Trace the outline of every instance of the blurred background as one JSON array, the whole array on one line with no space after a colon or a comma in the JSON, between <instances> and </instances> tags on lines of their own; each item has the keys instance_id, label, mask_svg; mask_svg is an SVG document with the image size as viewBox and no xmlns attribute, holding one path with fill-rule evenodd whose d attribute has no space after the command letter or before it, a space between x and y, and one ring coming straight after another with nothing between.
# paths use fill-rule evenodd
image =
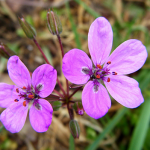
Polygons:
<instances>
[{"instance_id":1,"label":"blurred background","mask_svg":"<svg viewBox=\"0 0 150 150\"><path fill-rule=\"evenodd\" d=\"M100 16L106 17L110 22L112 26L114 36L113 39L113 50L124 41L132 38L141 40L147 49L148 53L150 53L150 0L15 0L0 0L0 42L5 44L17 54L31 72L33 72L37 67L45 62L41 54L35 45L34 42L26 37L21 28L17 19L17 16L21 17L23 16L30 24L34 26L37 32L37 40L51 63L58 72L58 76L63 86L65 87L65 79L61 71L61 55L59 43L56 36L52 35L49 31L46 24L46 16L48 8L53 8L59 17L62 23L63 31L60 36L63 44L65 53L73 48L78 48L83 50L88 54L89 54L87 37L89 28L94 19ZM69 116L66 108L61 108L53 113L52 123L47 132L43 133L36 133L31 126L28 117L23 128L19 133L13 134L9 132L0 124L0 150L75 150L150 150L150 79L150 56L148 56L146 63L140 70L135 73L129 75L137 80L143 94L145 101L142 105L135 109L127 109L112 99L112 106L107 114L103 117L97 120L90 118L85 112L84 116L79 116L75 115L75 118L78 122L81 130L79 139L74 139L70 136L69 125ZM0 56L0 82L4 82L10 84L14 84L10 79L7 72L7 59ZM74 96L81 100L81 90ZM4 109L0 108L0 114ZM55 89L59 90L58 84Z\"/></svg>"}]
</instances>

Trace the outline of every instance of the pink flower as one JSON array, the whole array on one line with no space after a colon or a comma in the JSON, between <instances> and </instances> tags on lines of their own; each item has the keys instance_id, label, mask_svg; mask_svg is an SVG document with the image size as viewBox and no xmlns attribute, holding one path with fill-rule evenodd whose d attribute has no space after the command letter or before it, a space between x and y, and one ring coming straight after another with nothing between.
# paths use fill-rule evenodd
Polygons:
<instances>
[{"instance_id":1,"label":"pink flower","mask_svg":"<svg viewBox=\"0 0 150 150\"><path fill-rule=\"evenodd\" d=\"M43 132L47 131L49 126L50 126L52 119L53 108L49 102L43 99L44 98L51 94L55 86L56 82L57 73L55 69L51 66L47 64L42 65L37 68L33 73L32 75L32 79L31 79L29 71L19 58L18 56L12 56L8 61L8 62L7 66L9 75L12 80L18 86L12 85L10 85L3 83L0 84L0 106L4 108L6 108L2 113L0 117L1 122L2 122L6 129L13 133L19 132L22 128L24 125L27 116L28 108L30 107L29 117L30 119L31 124L34 130L38 132Z\"/></svg>"},{"instance_id":2,"label":"pink flower","mask_svg":"<svg viewBox=\"0 0 150 150\"><path fill-rule=\"evenodd\" d=\"M90 116L97 119L105 115L108 111L111 106L111 102L108 91L112 97L121 104L126 107L130 108L134 108L139 106L144 100L140 90L139 85L137 81L124 75L128 74L133 73L142 67L147 57L147 52L145 47L140 41L135 39L131 39L126 41L116 48L116 50L109 56L112 47L113 37L112 29L110 23L103 17L99 17L94 21L90 27L88 35L88 45L91 56L93 63L92 62L86 53L81 50L77 49L72 49L64 56L62 69L65 76L69 81L75 84L83 84L87 83L84 88L82 94L82 102L85 112ZM106 88L102 85L105 84Z\"/></svg>"}]
</instances>

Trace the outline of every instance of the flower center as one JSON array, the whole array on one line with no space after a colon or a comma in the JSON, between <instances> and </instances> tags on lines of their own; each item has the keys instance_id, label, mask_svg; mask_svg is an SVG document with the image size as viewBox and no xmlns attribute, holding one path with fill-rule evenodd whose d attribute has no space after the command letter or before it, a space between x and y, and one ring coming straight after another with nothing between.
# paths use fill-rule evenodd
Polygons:
<instances>
[{"instance_id":1,"label":"flower center","mask_svg":"<svg viewBox=\"0 0 150 150\"><path fill-rule=\"evenodd\" d=\"M108 61L106 66L104 68L102 65L98 64L97 63L96 67L94 67L91 69L84 67L83 66L82 71L85 75L86 74L90 76L90 80L92 80L94 84L93 92L94 90L94 92L98 92L99 83L101 83L103 81L107 82L111 82L111 80L109 76L110 75L117 75L117 72L111 72L109 68L108 67L111 63L111 61Z\"/></svg>"},{"instance_id":2,"label":"flower center","mask_svg":"<svg viewBox=\"0 0 150 150\"><path fill-rule=\"evenodd\" d=\"M115 72L111 72L109 68L108 70L108 65L112 64L111 63L111 61L108 61L106 66L104 67L99 64L96 65L96 67L93 67L92 70L88 69L89 68L84 68L83 66L82 71L82 72L86 74L90 75L90 80L95 81L95 80L99 82L103 81L108 82L112 81L111 80L108 75L112 74L113 75L117 75L117 73Z\"/></svg>"},{"instance_id":3,"label":"flower center","mask_svg":"<svg viewBox=\"0 0 150 150\"><path fill-rule=\"evenodd\" d=\"M23 104L24 108L27 104L28 103L32 101L35 102L33 101L38 100L39 96L39 95L35 93L35 91L32 87L30 88L26 88L25 86L22 88L17 88L16 91L17 92L20 99L24 98L22 99L24 99ZM18 99L13 100L16 102L17 102L20 100Z\"/></svg>"},{"instance_id":4,"label":"flower center","mask_svg":"<svg viewBox=\"0 0 150 150\"><path fill-rule=\"evenodd\" d=\"M111 74L110 71L111 70L106 67L102 67L102 66L98 64L97 66L92 69L92 73L90 77L91 77L91 80L96 80L101 81L101 80L105 81L105 80L108 82L110 82L110 78L108 78L106 77L110 74ZM107 80L105 79L107 78Z\"/></svg>"}]
</instances>

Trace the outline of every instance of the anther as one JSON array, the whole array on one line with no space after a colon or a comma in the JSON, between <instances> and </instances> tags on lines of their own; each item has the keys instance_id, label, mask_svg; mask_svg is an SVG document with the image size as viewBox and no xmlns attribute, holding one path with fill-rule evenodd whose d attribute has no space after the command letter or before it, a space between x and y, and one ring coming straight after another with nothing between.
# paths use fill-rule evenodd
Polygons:
<instances>
[{"instance_id":1,"label":"anther","mask_svg":"<svg viewBox=\"0 0 150 150\"><path fill-rule=\"evenodd\" d=\"M116 72L112 72L112 75L117 75L117 73Z\"/></svg>"},{"instance_id":2,"label":"anther","mask_svg":"<svg viewBox=\"0 0 150 150\"><path fill-rule=\"evenodd\" d=\"M25 85L24 87L23 85L23 89L26 89Z\"/></svg>"},{"instance_id":3,"label":"anther","mask_svg":"<svg viewBox=\"0 0 150 150\"><path fill-rule=\"evenodd\" d=\"M110 78L108 76L107 81L108 82L110 82Z\"/></svg>"},{"instance_id":4,"label":"anther","mask_svg":"<svg viewBox=\"0 0 150 150\"><path fill-rule=\"evenodd\" d=\"M24 101L23 104L24 107L26 107L26 101Z\"/></svg>"},{"instance_id":5,"label":"anther","mask_svg":"<svg viewBox=\"0 0 150 150\"><path fill-rule=\"evenodd\" d=\"M93 75L90 76L91 79L95 79L95 76Z\"/></svg>"},{"instance_id":6,"label":"anther","mask_svg":"<svg viewBox=\"0 0 150 150\"><path fill-rule=\"evenodd\" d=\"M99 73L97 76L96 74L96 78L99 79L100 77Z\"/></svg>"},{"instance_id":7,"label":"anther","mask_svg":"<svg viewBox=\"0 0 150 150\"><path fill-rule=\"evenodd\" d=\"M17 87L16 92L19 93L19 89Z\"/></svg>"},{"instance_id":8,"label":"anther","mask_svg":"<svg viewBox=\"0 0 150 150\"><path fill-rule=\"evenodd\" d=\"M34 95L28 95L28 98L33 99L34 97Z\"/></svg>"},{"instance_id":9,"label":"anther","mask_svg":"<svg viewBox=\"0 0 150 150\"><path fill-rule=\"evenodd\" d=\"M108 61L107 63L108 65L111 64L111 61Z\"/></svg>"},{"instance_id":10,"label":"anther","mask_svg":"<svg viewBox=\"0 0 150 150\"><path fill-rule=\"evenodd\" d=\"M16 99L13 101L17 102L20 100Z\"/></svg>"},{"instance_id":11,"label":"anther","mask_svg":"<svg viewBox=\"0 0 150 150\"><path fill-rule=\"evenodd\" d=\"M98 64L97 63L97 67L100 69L102 69L102 66Z\"/></svg>"},{"instance_id":12,"label":"anther","mask_svg":"<svg viewBox=\"0 0 150 150\"><path fill-rule=\"evenodd\" d=\"M107 72L103 71L102 70L102 74L105 74Z\"/></svg>"}]
</instances>

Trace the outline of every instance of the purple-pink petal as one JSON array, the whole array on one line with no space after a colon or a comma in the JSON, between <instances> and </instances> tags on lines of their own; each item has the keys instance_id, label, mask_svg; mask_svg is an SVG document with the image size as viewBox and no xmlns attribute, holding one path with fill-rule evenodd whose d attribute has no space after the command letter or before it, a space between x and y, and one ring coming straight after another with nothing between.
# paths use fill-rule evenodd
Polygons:
<instances>
[{"instance_id":1,"label":"purple-pink petal","mask_svg":"<svg viewBox=\"0 0 150 150\"><path fill-rule=\"evenodd\" d=\"M135 108L139 106L140 104L144 102L144 100L140 89L139 86L138 82L136 80L126 76L112 75L108 76L110 77L110 82L105 82L106 87L111 96L117 101L124 106L130 108Z\"/></svg>"},{"instance_id":2,"label":"purple-pink petal","mask_svg":"<svg viewBox=\"0 0 150 150\"><path fill-rule=\"evenodd\" d=\"M36 93L41 97L44 98L51 94L56 84L57 75L57 71L50 65L49 64L45 64L40 66L33 72L32 77L32 84L34 88Z\"/></svg>"},{"instance_id":3,"label":"purple-pink petal","mask_svg":"<svg viewBox=\"0 0 150 150\"><path fill-rule=\"evenodd\" d=\"M17 99L18 99L18 95L16 91L16 87L17 88L15 85L11 85L3 83L0 83L0 107L6 108L10 106L13 102L14 104L14 100Z\"/></svg>"},{"instance_id":4,"label":"purple-pink petal","mask_svg":"<svg viewBox=\"0 0 150 150\"><path fill-rule=\"evenodd\" d=\"M99 17L91 24L88 35L88 45L89 49L93 62L96 66L98 64L102 65L105 61L109 55L112 47L113 38L113 34L111 26L107 19L106 19L103 17Z\"/></svg>"},{"instance_id":5,"label":"purple-pink petal","mask_svg":"<svg viewBox=\"0 0 150 150\"><path fill-rule=\"evenodd\" d=\"M64 58L63 59L62 71L63 71L65 77L71 82L75 84L84 84L90 79L90 75L88 73L88 69L90 71L92 68L92 63L90 59L87 54L83 51L78 49L73 49L71 50L65 54ZM83 70L87 70L86 72L83 72Z\"/></svg>"},{"instance_id":6,"label":"purple-pink petal","mask_svg":"<svg viewBox=\"0 0 150 150\"><path fill-rule=\"evenodd\" d=\"M6 109L1 113L0 119L6 129L12 133L16 133L20 131L24 125L26 118L28 110L28 105L25 107L22 102L15 102L12 104Z\"/></svg>"},{"instance_id":7,"label":"purple-pink petal","mask_svg":"<svg viewBox=\"0 0 150 150\"><path fill-rule=\"evenodd\" d=\"M106 66L108 61L111 61L111 64L106 67L110 69L110 71L118 72L116 73L118 74L129 74L134 72L141 68L145 62L147 57L147 52L145 47L142 43L141 41L135 39L131 39L126 41L117 47L116 49L110 56L106 62L104 66Z\"/></svg>"},{"instance_id":8,"label":"purple-pink petal","mask_svg":"<svg viewBox=\"0 0 150 150\"><path fill-rule=\"evenodd\" d=\"M51 123L52 119L53 108L52 108L51 104L47 101L43 99L39 99L37 103L36 100L31 107L29 112L29 116L31 124L34 130L38 132L43 132L47 131Z\"/></svg>"},{"instance_id":9,"label":"purple-pink petal","mask_svg":"<svg viewBox=\"0 0 150 150\"><path fill-rule=\"evenodd\" d=\"M23 86L28 87L32 86L31 85L31 79L30 74L28 70L21 60L20 60L18 56L13 56L9 58L7 66L8 72L10 77L15 84L22 88Z\"/></svg>"},{"instance_id":10,"label":"purple-pink petal","mask_svg":"<svg viewBox=\"0 0 150 150\"><path fill-rule=\"evenodd\" d=\"M95 119L97 119L105 115L108 111L108 110L111 106L111 102L110 98L106 89L102 84L98 83L97 82L98 88L96 92L94 89L94 83L93 81L89 81L85 86L82 93L82 101L83 107L86 113L91 117Z\"/></svg>"}]
</instances>

